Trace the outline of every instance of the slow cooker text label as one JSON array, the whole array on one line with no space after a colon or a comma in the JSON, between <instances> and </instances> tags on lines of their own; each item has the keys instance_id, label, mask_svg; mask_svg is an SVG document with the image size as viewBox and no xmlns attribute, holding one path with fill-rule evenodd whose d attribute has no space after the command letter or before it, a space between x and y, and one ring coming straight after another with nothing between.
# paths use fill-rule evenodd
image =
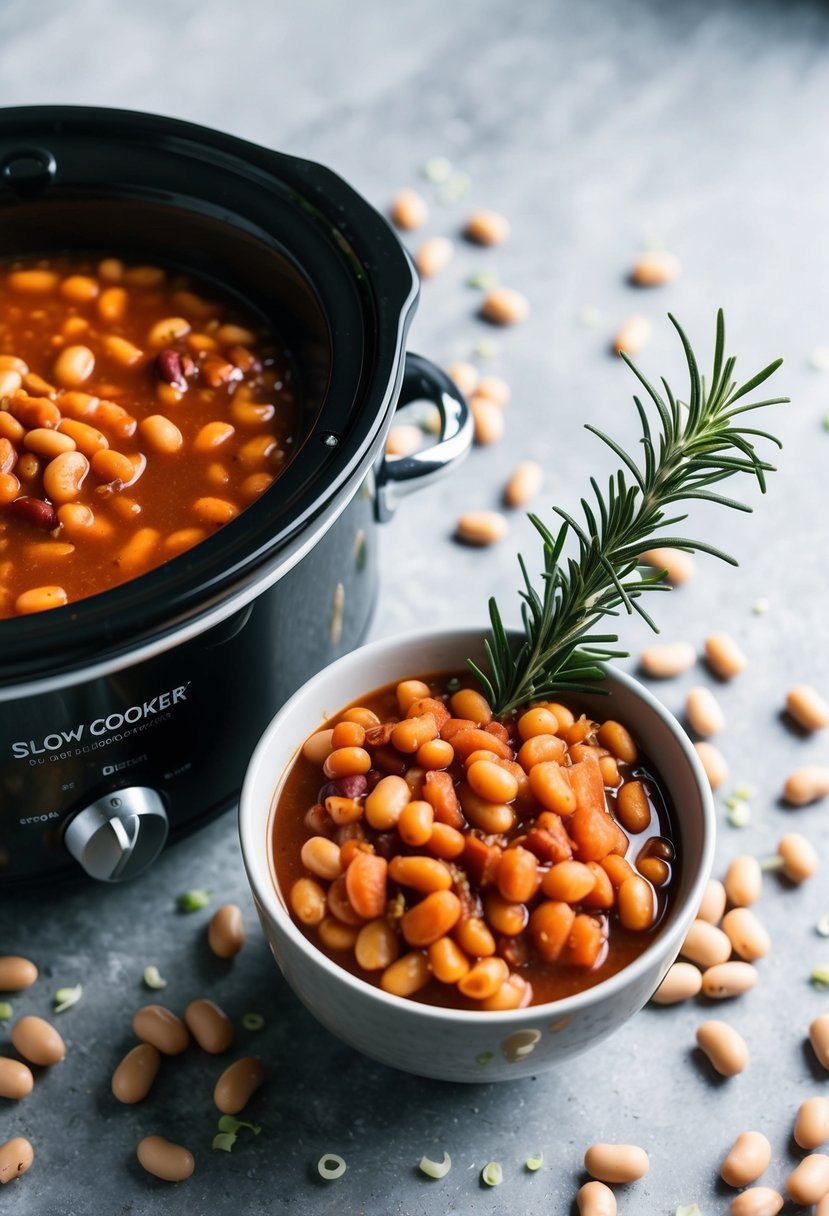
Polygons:
<instances>
[{"instance_id":1,"label":"slow cooker text label","mask_svg":"<svg viewBox=\"0 0 829 1216\"><path fill-rule=\"evenodd\" d=\"M17 741L12 744L12 754L14 758L21 759L58 752L73 744L80 744L86 734L93 737L105 737L121 730L125 726L132 726L165 712L186 699L189 682L157 695L149 700L95 719L89 724L82 723L70 729L49 733L41 740Z\"/></svg>"}]
</instances>

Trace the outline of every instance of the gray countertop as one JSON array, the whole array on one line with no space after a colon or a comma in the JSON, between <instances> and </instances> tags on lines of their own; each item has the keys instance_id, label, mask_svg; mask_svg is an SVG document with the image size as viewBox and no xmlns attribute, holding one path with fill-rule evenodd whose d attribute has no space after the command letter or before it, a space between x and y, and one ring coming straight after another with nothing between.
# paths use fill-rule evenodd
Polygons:
<instances>
[{"instance_id":1,"label":"gray countertop","mask_svg":"<svg viewBox=\"0 0 829 1216\"><path fill-rule=\"evenodd\" d=\"M611 468L602 446L580 428L588 418L628 442L635 434L631 375L607 353L611 333L632 312L650 316L656 332L641 360L648 373L681 376L681 355L664 313L677 312L700 350L710 351L716 305L726 308L731 345L745 373L779 353L788 361L777 382L794 400L773 421L786 444L766 499L748 486L754 517L700 511L694 523L740 557L738 572L702 557L696 580L657 605L665 638L700 642L714 628L735 634L750 657L745 675L718 690L728 721L721 740L734 780L755 786L750 827L731 829L721 799L717 873L739 851L768 855L785 829L807 832L829 863L826 804L794 812L778 804L783 777L800 764L828 762L826 738L802 739L779 719L785 689L800 679L829 690L826 563L829 378L809 365L813 348L829 345L826 115L829 110L829 13L821 3L568 0L380 3L144 0L141 4L8 0L0 8L0 103L102 103L182 116L328 163L381 208L400 185L417 185L434 203L426 233L454 235L472 206L498 208L512 220L513 239L495 252L462 247L440 279L426 284L409 346L444 364L469 355L483 336L498 340L491 370L508 378L514 393L503 443L475 453L453 480L404 504L383 533L382 595L374 635L480 620L493 591L515 619L516 547L539 561L528 523L515 517L508 540L485 553L459 548L450 537L462 509L497 506L505 477L517 461L533 455L545 465L547 502L575 506L590 473ZM752 1066L731 1082L718 1081L693 1051L695 1025L724 1010L699 1004L643 1011L606 1043L554 1073L504 1085L453 1086L397 1074L356 1055L315 1024L283 983L258 932L240 861L234 817L228 815L168 851L143 880L120 890L86 886L17 899L0 907L0 953L19 952L37 959L44 978L15 1000L15 1013L47 1013L54 988L82 980L84 1001L58 1019L70 1053L23 1104L0 1106L0 1141L20 1133L36 1144L37 1162L27 1177L0 1192L0 1211L20 1216L271 1213L440 1216L452 1212L569 1214L586 1145L596 1140L639 1142L652 1152L648 1178L619 1192L620 1213L672 1214L677 1205L697 1202L705 1216L728 1210L718 1166L737 1132L756 1127L773 1142L769 1184L780 1185L795 1162L789 1138L798 1102L828 1085L804 1044L808 1023L829 1001L808 983L809 970L829 956L813 925L829 908L824 876L795 891L768 877L759 910L775 942L756 989L726 1011L751 1044ZM150 961L171 981L162 998L177 1010L195 995L211 995L235 1018L252 1009L266 1016L266 1029L239 1037L268 1062L269 1081L250 1109L264 1131L227 1154L210 1152L214 1063L193 1053L165 1074L144 1107L121 1108L108 1092L111 1069L130 1043L130 1015L147 998L140 975ZM175 894L195 885L243 905L250 940L232 966L212 959L203 940L210 909L186 917L175 912ZM528 295L534 311L522 327L495 334L477 320L469 274L491 269ZM174 1189L143 1174L133 1155L138 1138L155 1129L191 1146L199 1163L191 1181ZM669 288L638 294L625 281L634 254L656 240L680 256L685 273ZM463 199L441 206L419 168L440 154L472 181ZM444 1182L429 1182L415 1169L421 1154L445 1150L455 1164ZM349 1170L338 1184L321 1185L313 1167L325 1150L343 1154ZM711 680L699 669L657 691L679 713L689 684ZM492 1158L503 1163L505 1182L492 1192L479 1184L479 1169ZM645 627L623 621L624 639L634 654L647 643ZM540 1148L546 1165L530 1176L522 1162ZM599 310L598 324L583 324L584 308Z\"/></svg>"}]
</instances>

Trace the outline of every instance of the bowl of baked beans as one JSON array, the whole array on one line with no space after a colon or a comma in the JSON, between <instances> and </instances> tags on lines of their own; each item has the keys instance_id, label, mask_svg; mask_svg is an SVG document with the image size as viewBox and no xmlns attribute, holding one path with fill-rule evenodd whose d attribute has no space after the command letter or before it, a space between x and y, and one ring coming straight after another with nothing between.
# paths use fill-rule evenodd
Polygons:
<instances>
[{"instance_id":1,"label":"bowl of baked beans","mask_svg":"<svg viewBox=\"0 0 829 1216\"><path fill-rule=\"evenodd\" d=\"M482 631L430 631L373 643L335 662L304 686L270 723L250 763L239 808L243 855L263 930L285 979L321 1023L356 1049L397 1069L451 1081L504 1080L537 1073L603 1040L649 1000L676 955L699 906L712 861L715 821L709 784L684 731L659 702L630 676L608 668L596 692L523 706L501 717L493 713L467 667L467 658L483 662Z\"/></svg>"}]
</instances>

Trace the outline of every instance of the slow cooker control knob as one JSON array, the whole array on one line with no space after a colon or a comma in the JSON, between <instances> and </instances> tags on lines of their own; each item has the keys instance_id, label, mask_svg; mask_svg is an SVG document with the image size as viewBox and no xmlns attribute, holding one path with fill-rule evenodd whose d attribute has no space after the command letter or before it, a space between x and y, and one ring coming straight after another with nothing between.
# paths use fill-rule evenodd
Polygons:
<instances>
[{"instance_id":1,"label":"slow cooker control knob","mask_svg":"<svg viewBox=\"0 0 829 1216\"><path fill-rule=\"evenodd\" d=\"M107 794L76 814L66 828L64 839L67 849L91 877L106 882L118 882L133 878L145 870L158 856L167 838L169 823L161 798L155 790L145 787L130 787Z\"/></svg>"}]
</instances>

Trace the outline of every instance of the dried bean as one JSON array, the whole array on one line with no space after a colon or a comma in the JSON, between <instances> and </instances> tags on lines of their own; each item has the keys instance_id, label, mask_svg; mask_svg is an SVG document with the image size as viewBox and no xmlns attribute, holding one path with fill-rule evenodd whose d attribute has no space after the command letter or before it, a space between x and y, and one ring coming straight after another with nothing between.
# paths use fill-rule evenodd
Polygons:
<instances>
[{"instance_id":1,"label":"dried bean","mask_svg":"<svg viewBox=\"0 0 829 1216\"><path fill-rule=\"evenodd\" d=\"M20 991L32 985L38 977L38 970L34 963L24 957L9 955L11 956L0 956L0 991L5 992Z\"/></svg>"},{"instance_id":2,"label":"dried bean","mask_svg":"<svg viewBox=\"0 0 829 1216\"><path fill-rule=\"evenodd\" d=\"M137 1147L137 1156L140 1163L147 1172L164 1181L177 1182L185 1180L191 1176L195 1167L193 1155L184 1147L171 1142L163 1137L156 1135L151 1135L141 1140Z\"/></svg>"},{"instance_id":3,"label":"dried bean","mask_svg":"<svg viewBox=\"0 0 829 1216\"><path fill-rule=\"evenodd\" d=\"M141 1043L126 1054L113 1073L111 1084L112 1092L116 1099L125 1104L134 1104L146 1097L150 1090L160 1067L161 1056L157 1048L148 1043Z\"/></svg>"},{"instance_id":4,"label":"dried bean","mask_svg":"<svg viewBox=\"0 0 829 1216\"><path fill-rule=\"evenodd\" d=\"M796 686L789 691L786 698L786 710L795 721L805 730L812 732L829 726L829 705L812 686L802 684Z\"/></svg>"},{"instance_id":5,"label":"dried bean","mask_svg":"<svg viewBox=\"0 0 829 1216\"><path fill-rule=\"evenodd\" d=\"M664 1005L672 1005L689 999L700 992L702 985L702 975L698 968L690 963L680 962L675 962L670 968L665 977L651 999L655 1004Z\"/></svg>"},{"instance_id":6,"label":"dried bean","mask_svg":"<svg viewBox=\"0 0 829 1216\"><path fill-rule=\"evenodd\" d=\"M34 1157L34 1151L29 1141L21 1137L15 1137L0 1145L0 1184L5 1184L20 1176L30 1168Z\"/></svg>"},{"instance_id":7,"label":"dried bean","mask_svg":"<svg viewBox=\"0 0 829 1216\"><path fill-rule=\"evenodd\" d=\"M704 1023L697 1029L696 1040L698 1045L708 1058L713 1068L723 1076L730 1077L743 1072L749 1063L749 1051L743 1038L734 1028L722 1021L711 1020Z\"/></svg>"},{"instance_id":8,"label":"dried bean","mask_svg":"<svg viewBox=\"0 0 829 1216\"><path fill-rule=\"evenodd\" d=\"M53 1066L64 1059L66 1052L64 1041L56 1029L44 1019L30 1015L21 1018L13 1025L10 1038L15 1048L27 1061L42 1066Z\"/></svg>"},{"instance_id":9,"label":"dried bean","mask_svg":"<svg viewBox=\"0 0 829 1216\"><path fill-rule=\"evenodd\" d=\"M647 1174L649 1167L649 1160L647 1152L637 1145L598 1143L591 1146L586 1152L584 1158L584 1169L599 1181L610 1183L628 1183L638 1180Z\"/></svg>"},{"instance_id":10,"label":"dried bean","mask_svg":"<svg viewBox=\"0 0 829 1216\"><path fill-rule=\"evenodd\" d=\"M214 1090L214 1103L222 1113L235 1115L245 1107L253 1094L262 1084L265 1078L265 1073L262 1063L254 1057L246 1057L233 1062L219 1077Z\"/></svg>"},{"instance_id":11,"label":"dried bean","mask_svg":"<svg viewBox=\"0 0 829 1216\"><path fill-rule=\"evenodd\" d=\"M744 1187L758 1179L769 1166L772 1153L771 1146L766 1136L757 1131L747 1131L739 1135L724 1161L720 1171L721 1177L727 1185L737 1188Z\"/></svg>"},{"instance_id":12,"label":"dried bean","mask_svg":"<svg viewBox=\"0 0 829 1216\"><path fill-rule=\"evenodd\" d=\"M815 765L811 765L798 769L787 778L784 788L783 795L784 800L791 805L798 806L808 805L825 797L829 792L829 767Z\"/></svg>"}]
</instances>

